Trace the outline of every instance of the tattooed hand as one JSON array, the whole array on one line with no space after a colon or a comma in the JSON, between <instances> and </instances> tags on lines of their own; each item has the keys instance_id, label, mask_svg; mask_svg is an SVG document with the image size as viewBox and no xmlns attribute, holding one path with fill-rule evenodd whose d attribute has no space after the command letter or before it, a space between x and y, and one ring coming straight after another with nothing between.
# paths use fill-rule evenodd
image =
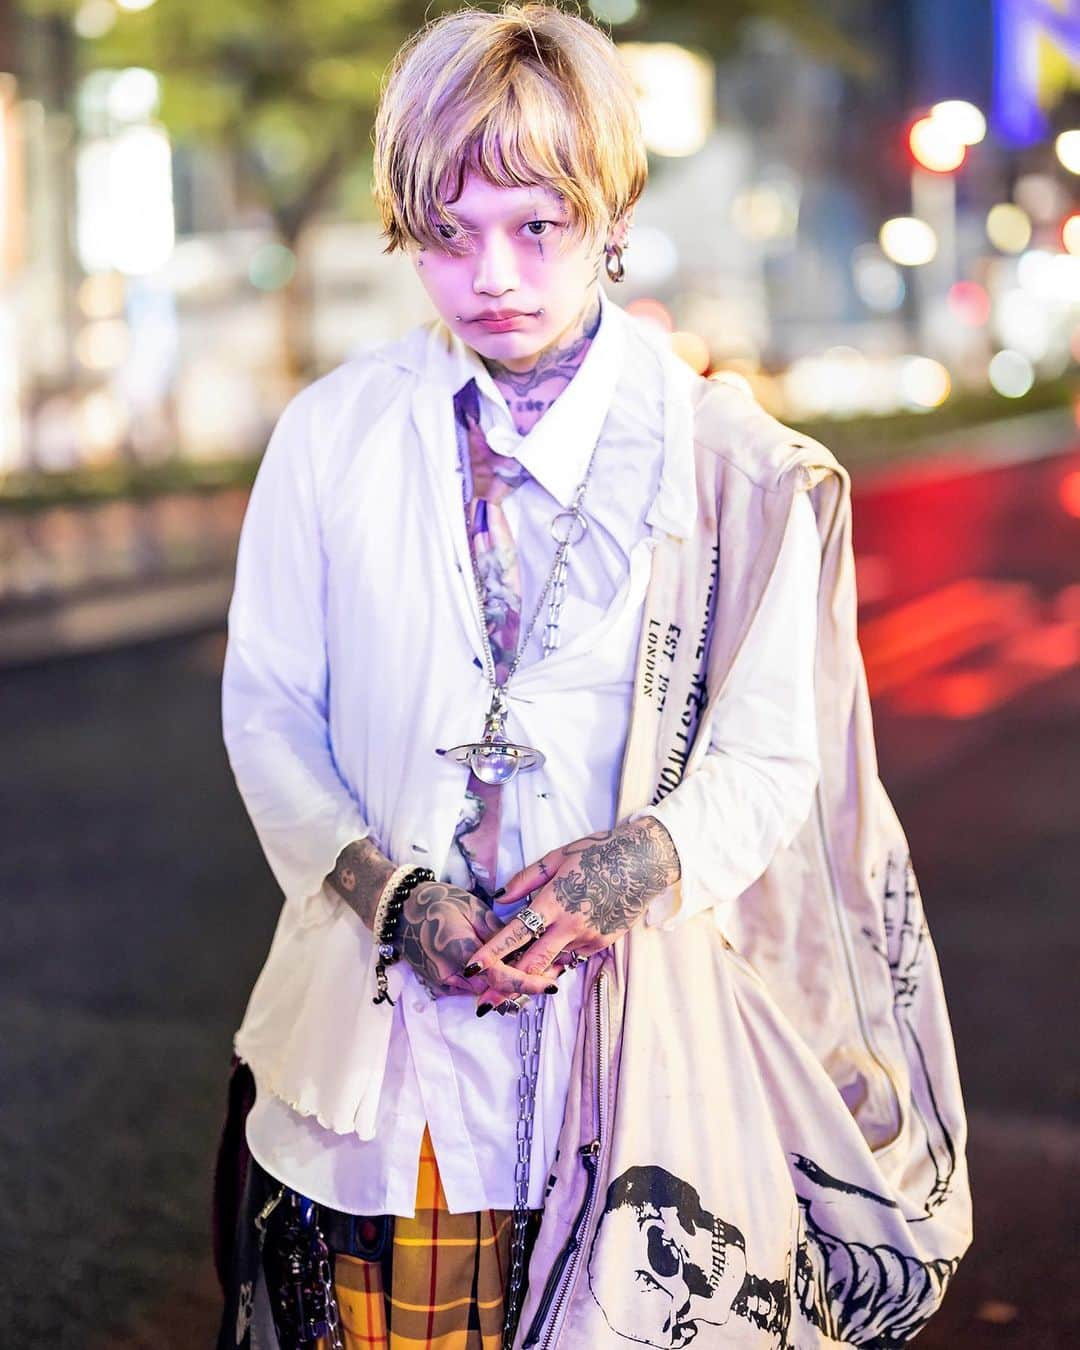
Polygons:
<instances>
[{"instance_id":1,"label":"tattooed hand","mask_svg":"<svg viewBox=\"0 0 1080 1350\"><path fill-rule=\"evenodd\" d=\"M399 938L403 955L431 996L436 998L474 992L461 973L462 966L471 961L482 944L500 930L501 924L489 906L468 891L446 883L436 881L421 884L411 891L403 908Z\"/></svg>"},{"instance_id":2,"label":"tattooed hand","mask_svg":"<svg viewBox=\"0 0 1080 1350\"><path fill-rule=\"evenodd\" d=\"M501 928L500 922L487 905L465 890L438 881L418 885L410 894L403 909L399 938L403 946L403 956L433 997L474 993L473 987L459 975L462 965L471 959L481 944ZM345 900L370 930L379 896L396 867L367 837L349 844L342 851L326 881Z\"/></svg>"},{"instance_id":3,"label":"tattooed hand","mask_svg":"<svg viewBox=\"0 0 1080 1350\"><path fill-rule=\"evenodd\" d=\"M658 819L646 815L636 821L623 823L611 830L601 831L552 851L508 881L503 899L506 903L530 895L529 907L543 918L547 928L536 941L520 918L514 918L476 952L464 972L479 995L478 1016L488 1002L494 1006L512 994L550 992L556 959L569 948L586 957L612 945L643 916L650 901L678 880L682 871L672 839ZM528 948L516 964L508 964L516 952Z\"/></svg>"}]
</instances>

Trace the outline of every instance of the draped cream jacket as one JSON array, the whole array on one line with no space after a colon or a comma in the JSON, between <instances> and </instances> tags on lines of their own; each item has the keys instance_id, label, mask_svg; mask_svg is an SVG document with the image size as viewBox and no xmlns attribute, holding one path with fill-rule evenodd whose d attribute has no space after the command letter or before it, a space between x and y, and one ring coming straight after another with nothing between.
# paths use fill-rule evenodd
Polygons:
<instances>
[{"instance_id":1,"label":"draped cream jacket","mask_svg":"<svg viewBox=\"0 0 1080 1350\"><path fill-rule=\"evenodd\" d=\"M709 924L638 926L597 960L577 1040L570 1092L514 1350L580 1350L627 1345L790 1348L904 1345L935 1311L972 1236L964 1109L942 983L906 837L879 777L869 699L857 634L849 475L826 447L778 422L738 389L700 380L691 389L698 502L697 528L689 539L660 534L642 628L631 726L621 779L618 819L655 803L698 766L707 749L710 709L756 616L796 493L810 492L822 544L815 693L822 769L813 810L803 827L748 890Z\"/></svg>"}]
</instances>

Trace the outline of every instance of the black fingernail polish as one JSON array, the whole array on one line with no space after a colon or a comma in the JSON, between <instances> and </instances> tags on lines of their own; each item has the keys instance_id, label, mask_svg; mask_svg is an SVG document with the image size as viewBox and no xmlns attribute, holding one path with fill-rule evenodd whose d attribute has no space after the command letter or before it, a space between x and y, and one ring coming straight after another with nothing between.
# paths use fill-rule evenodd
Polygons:
<instances>
[{"instance_id":1,"label":"black fingernail polish","mask_svg":"<svg viewBox=\"0 0 1080 1350\"><path fill-rule=\"evenodd\" d=\"M557 984L551 984L545 988L545 994L553 994L558 992L558 988Z\"/></svg>"},{"instance_id":2,"label":"black fingernail polish","mask_svg":"<svg viewBox=\"0 0 1080 1350\"><path fill-rule=\"evenodd\" d=\"M481 972L482 968L478 963L471 963L462 969L462 975L466 978L470 978L476 976Z\"/></svg>"},{"instance_id":3,"label":"black fingernail polish","mask_svg":"<svg viewBox=\"0 0 1080 1350\"><path fill-rule=\"evenodd\" d=\"M506 887L501 887L491 895L492 900L497 900L506 894Z\"/></svg>"},{"instance_id":4,"label":"black fingernail polish","mask_svg":"<svg viewBox=\"0 0 1080 1350\"><path fill-rule=\"evenodd\" d=\"M494 1005L486 1004L478 1007L476 1011L476 1017L482 1017L491 1012Z\"/></svg>"}]
</instances>

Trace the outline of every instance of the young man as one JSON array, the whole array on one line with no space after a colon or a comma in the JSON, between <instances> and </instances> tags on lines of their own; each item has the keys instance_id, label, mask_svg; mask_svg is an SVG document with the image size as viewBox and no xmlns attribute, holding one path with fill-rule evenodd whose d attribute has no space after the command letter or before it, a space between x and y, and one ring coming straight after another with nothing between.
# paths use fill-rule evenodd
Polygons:
<instances>
[{"instance_id":1,"label":"young man","mask_svg":"<svg viewBox=\"0 0 1080 1350\"><path fill-rule=\"evenodd\" d=\"M600 278L618 282L646 167L632 88L609 41L586 21L543 5L454 13L425 28L399 55L385 88L376 129L375 188L390 249L405 248L439 319L343 366L299 395L282 414L254 485L241 538L223 682L223 732L236 781L285 899L274 940L236 1039L237 1069L256 1090L243 1133L252 1161L240 1207L220 1344L422 1344L490 1350L513 1338L531 1246L550 1190L568 1171L566 1137L598 969L635 934L696 933L700 949L716 948L718 914L754 883L807 822L820 770L814 688L822 541L808 491L792 496L752 601L754 621L719 684L687 693L680 767L662 791L627 801L642 761L641 679L659 716L678 661L709 652L727 600L707 557L717 553L716 518L709 525L688 422L700 382L671 358L664 341L607 299ZM704 539L705 624L692 633L647 617L663 548ZM666 1022L674 1000L649 1012L672 1051L699 1032ZM709 692L708 728L693 773L685 772L693 720ZM529 1269L533 1305L545 1270Z\"/></svg>"}]
</instances>

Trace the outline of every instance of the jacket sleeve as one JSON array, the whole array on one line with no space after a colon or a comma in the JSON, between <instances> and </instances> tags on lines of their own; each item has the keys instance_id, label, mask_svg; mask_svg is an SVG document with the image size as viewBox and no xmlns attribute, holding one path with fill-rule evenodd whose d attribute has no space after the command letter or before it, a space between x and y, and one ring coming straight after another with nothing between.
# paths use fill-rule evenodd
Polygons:
<instances>
[{"instance_id":1,"label":"jacket sleeve","mask_svg":"<svg viewBox=\"0 0 1080 1350\"><path fill-rule=\"evenodd\" d=\"M724 691L714 709L709 748L698 768L657 804L631 814L631 821L650 814L662 822L676 846L682 869L681 881L654 899L647 912L647 922L671 928L709 908L732 902L763 873L778 848L789 843L808 816L820 770L815 711L814 680L821 547L814 510L807 492L796 494L778 557L754 621L737 656Z\"/></svg>"},{"instance_id":2,"label":"jacket sleeve","mask_svg":"<svg viewBox=\"0 0 1080 1350\"><path fill-rule=\"evenodd\" d=\"M281 415L259 467L241 529L222 681L222 725L224 742L237 786L269 865L288 903L299 905L301 922L315 922L342 901L324 881L345 844L371 833L354 798L336 768L328 721L328 675L325 634L326 569L310 454L318 397L311 387L296 396Z\"/></svg>"}]
</instances>

